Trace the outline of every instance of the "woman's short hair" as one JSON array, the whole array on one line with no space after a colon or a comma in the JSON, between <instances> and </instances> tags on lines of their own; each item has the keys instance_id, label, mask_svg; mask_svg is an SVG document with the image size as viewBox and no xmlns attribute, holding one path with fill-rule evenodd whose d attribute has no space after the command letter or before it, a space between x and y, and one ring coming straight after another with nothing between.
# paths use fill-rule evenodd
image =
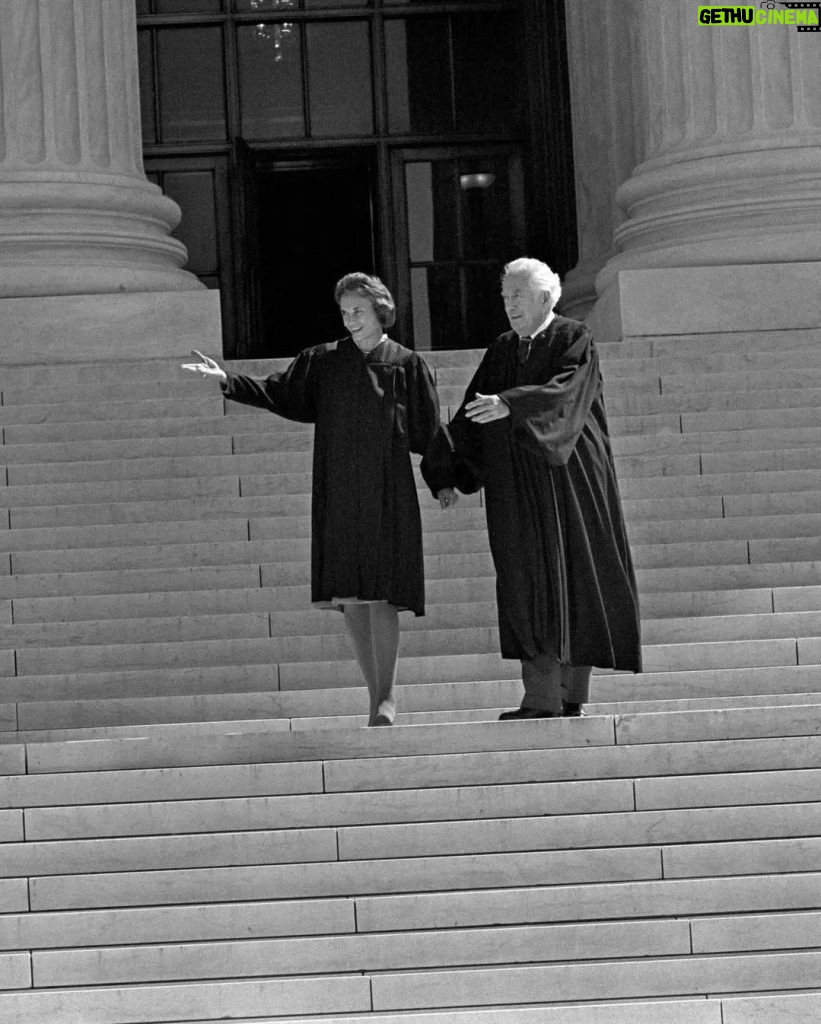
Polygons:
<instances>
[{"instance_id":1,"label":"woman's short hair","mask_svg":"<svg viewBox=\"0 0 821 1024\"><path fill-rule=\"evenodd\" d=\"M395 302L390 292L383 282L377 277L360 272L345 274L336 284L334 294L338 306L343 295L350 293L356 294L367 298L372 302L377 316L384 328L392 327L396 319Z\"/></svg>"},{"instance_id":2,"label":"woman's short hair","mask_svg":"<svg viewBox=\"0 0 821 1024\"><path fill-rule=\"evenodd\" d=\"M522 257L506 264L502 276L502 280L509 275L513 274L520 275L525 275L541 290L550 294L552 307L558 303L562 290L559 276L545 263L534 258Z\"/></svg>"}]
</instances>

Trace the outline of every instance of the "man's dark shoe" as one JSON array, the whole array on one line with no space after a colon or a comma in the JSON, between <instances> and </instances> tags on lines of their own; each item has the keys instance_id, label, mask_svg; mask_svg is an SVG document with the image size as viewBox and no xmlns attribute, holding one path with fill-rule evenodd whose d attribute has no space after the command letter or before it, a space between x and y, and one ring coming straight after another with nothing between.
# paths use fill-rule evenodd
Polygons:
<instances>
[{"instance_id":1,"label":"man's dark shoe","mask_svg":"<svg viewBox=\"0 0 821 1024\"><path fill-rule=\"evenodd\" d=\"M502 713L499 717L499 721L522 719L555 718L562 716L559 713L527 707L521 707L514 710Z\"/></svg>"},{"instance_id":2,"label":"man's dark shoe","mask_svg":"<svg viewBox=\"0 0 821 1024\"><path fill-rule=\"evenodd\" d=\"M563 717L584 717L586 714L583 704L566 701L562 701L562 711Z\"/></svg>"}]
</instances>

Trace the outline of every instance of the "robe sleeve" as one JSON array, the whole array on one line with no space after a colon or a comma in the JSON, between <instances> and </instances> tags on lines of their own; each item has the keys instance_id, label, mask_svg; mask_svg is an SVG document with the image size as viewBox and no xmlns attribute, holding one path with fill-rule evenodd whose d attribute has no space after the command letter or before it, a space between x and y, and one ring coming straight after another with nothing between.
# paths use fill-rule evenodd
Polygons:
<instances>
[{"instance_id":1,"label":"robe sleeve","mask_svg":"<svg viewBox=\"0 0 821 1024\"><path fill-rule=\"evenodd\" d=\"M454 487L466 495L481 490L483 484L482 455L482 439L477 425L471 422L465 415L465 406L474 396L477 390L482 391L486 370L487 352L473 377L457 412L447 427L441 426L428 449L421 465L422 475L435 498L443 488Z\"/></svg>"},{"instance_id":2,"label":"robe sleeve","mask_svg":"<svg viewBox=\"0 0 821 1024\"><path fill-rule=\"evenodd\" d=\"M597 354L590 331L583 325L572 337L566 350L558 357L551 376L545 383L525 385L500 392L499 396L509 407L512 433L514 440L532 453L542 455L551 466L561 466L567 463L595 402L601 393L602 385Z\"/></svg>"},{"instance_id":3,"label":"robe sleeve","mask_svg":"<svg viewBox=\"0 0 821 1024\"><path fill-rule=\"evenodd\" d=\"M238 402L267 410L288 419L303 422L315 422L316 410L313 391L312 354L309 349L298 355L284 371L265 378L258 378L227 371L227 380L221 385L224 396Z\"/></svg>"},{"instance_id":4,"label":"robe sleeve","mask_svg":"<svg viewBox=\"0 0 821 1024\"><path fill-rule=\"evenodd\" d=\"M410 362L407 384L408 441L410 450L417 454L423 455L428 451L439 428L440 422L439 402L436 388L429 369L424 361L415 355Z\"/></svg>"}]
</instances>

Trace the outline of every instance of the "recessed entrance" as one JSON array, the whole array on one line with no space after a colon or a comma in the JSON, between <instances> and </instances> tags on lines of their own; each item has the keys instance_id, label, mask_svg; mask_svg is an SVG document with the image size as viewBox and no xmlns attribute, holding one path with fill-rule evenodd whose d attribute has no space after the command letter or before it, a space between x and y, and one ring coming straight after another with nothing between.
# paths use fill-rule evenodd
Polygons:
<instances>
[{"instance_id":1,"label":"recessed entrance","mask_svg":"<svg viewBox=\"0 0 821 1024\"><path fill-rule=\"evenodd\" d=\"M357 269L373 274L376 263L376 249L372 176L369 161L348 156L279 160L259 156L255 172L255 196L257 235L258 336L252 357L291 356L312 345L334 340L344 333L333 297L333 284L344 274Z\"/></svg>"}]
</instances>

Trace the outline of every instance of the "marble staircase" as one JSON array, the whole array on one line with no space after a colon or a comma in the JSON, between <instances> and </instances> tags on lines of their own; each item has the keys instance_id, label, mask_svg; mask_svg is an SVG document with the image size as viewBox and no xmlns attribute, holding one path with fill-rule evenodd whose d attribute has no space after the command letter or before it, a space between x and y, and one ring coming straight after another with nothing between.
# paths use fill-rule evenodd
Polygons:
<instances>
[{"instance_id":1,"label":"marble staircase","mask_svg":"<svg viewBox=\"0 0 821 1024\"><path fill-rule=\"evenodd\" d=\"M597 671L589 718L554 722L498 723L499 710L519 703L518 666L498 658L493 583L480 495L444 515L419 483L425 529L428 615L403 618L400 715L393 729L363 730L365 697L337 615L308 608L310 429L224 402L215 388L161 361L7 369L2 380L0 531L0 1020L13 1024L199 1024L216 1021L375 1024L818 1024L821 1008L821 331L632 339L602 347L608 409L642 598L645 672L636 676ZM430 353L444 410L455 408L478 354Z\"/></svg>"}]
</instances>

